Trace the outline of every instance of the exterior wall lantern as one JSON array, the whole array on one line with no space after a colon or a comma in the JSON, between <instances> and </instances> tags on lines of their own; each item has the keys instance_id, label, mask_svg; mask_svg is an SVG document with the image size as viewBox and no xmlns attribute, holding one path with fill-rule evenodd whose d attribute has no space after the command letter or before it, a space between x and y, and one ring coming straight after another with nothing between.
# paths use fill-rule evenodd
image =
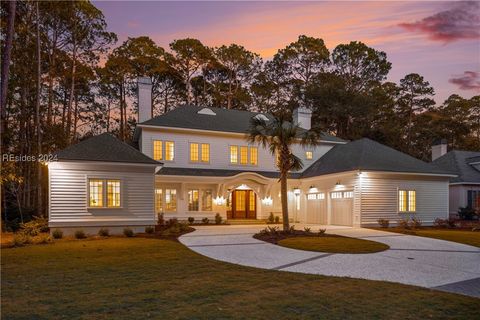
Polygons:
<instances>
[{"instance_id":1,"label":"exterior wall lantern","mask_svg":"<svg viewBox=\"0 0 480 320\"><path fill-rule=\"evenodd\" d=\"M222 197L217 196L214 200L213 198L213 201L215 205L219 205L220 206L225 204L226 203L226 199L222 196Z\"/></svg>"},{"instance_id":2,"label":"exterior wall lantern","mask_svg":"<svg viewBox=\"0 0 480 320\"><path fill-rule=\"evenodd\" d=\"M295 195L299 195L301 192L301 190L297 187L296 186L293 190L293 192Z\"/></svg>"},{"instance_id":3,"label":"exterior wall lantern","mask_svg":"<svg viewBox=\"0 0 480 320\"><path fill-rule=\"evenodd\" d=\"M266 197L262 199L262 204L266 206L271 206L273 203L273 201L271 197Z\"/></svg>"},{"instance_id":4,"label":"exterior wall lantern","mask_svg":"<svg viewBox=\"0 0 480 320\"><path fill-rule=\"evenodd\" d=\"M318 189L313 185L311 185L309 189L309 193L314 193L318 192Z\"/></svg>"}]
</instances>

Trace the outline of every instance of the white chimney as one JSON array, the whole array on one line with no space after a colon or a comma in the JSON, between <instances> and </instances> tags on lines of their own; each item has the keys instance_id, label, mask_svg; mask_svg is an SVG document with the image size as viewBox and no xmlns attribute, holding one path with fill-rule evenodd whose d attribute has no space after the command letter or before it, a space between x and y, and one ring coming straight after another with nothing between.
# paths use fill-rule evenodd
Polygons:
<instances>
[{"instance_id":1,"label":"white chimney","mask_svg":"<svg viewBox=\"0 0 480 320\"><path fill-rule=\"evenodd\" d=\"M298 125L302 128L309 130L311 129L311 120L312 112L308 108L302 107L300 107L293 110L293 124Z\"/></svg>"},{"instance_id":2,"label":"white chimney","mask_svg":"<svg viewBox=\"0 0 480 320\"><path fill-rule=\"evenodd\" d=\"M440 139L442 140L438 140L434 141L434 142L431 149L432 161L436 160L437 159L447 153L447 140L445 139Z\"/></svg>"},{"instance_id":3,"label":"white chimney","mask_svg":"<svg viewBox=\"0 0 480 320\"><path fill-rule=\"evenodd\" d=\"M137 82L138 87L137 91L138 97L138 123L146 121L152 118L152 83L150 77L138 77Z\"/></svg>"}]
</instances>

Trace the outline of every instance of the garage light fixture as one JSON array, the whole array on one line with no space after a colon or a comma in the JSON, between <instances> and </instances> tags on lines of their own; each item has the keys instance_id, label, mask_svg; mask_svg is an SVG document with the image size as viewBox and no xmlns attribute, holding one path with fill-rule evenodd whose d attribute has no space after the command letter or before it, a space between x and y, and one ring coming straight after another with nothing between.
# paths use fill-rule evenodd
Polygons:
<instances>
[{"instance_id":1,"label":"garage light fixture","mask_svg":"<svg viewBox=\"0 0 480 320\"><path fill-rule=\"evenodd\" d=\"M318 191L318 189L313 185L311 185L309 189L309 193L317 193Z\"/></svg>"},{"instance_id":2,"label":"garage light fixture","mask_svg":"<svg viewBox=\"0 0 480 320\"><path fill-rule=\"evenodd\" d=\"M299 195L301 192L301 190L297 187L293 189L293 192L295 195Z\"/></svg>"}]
</instances>

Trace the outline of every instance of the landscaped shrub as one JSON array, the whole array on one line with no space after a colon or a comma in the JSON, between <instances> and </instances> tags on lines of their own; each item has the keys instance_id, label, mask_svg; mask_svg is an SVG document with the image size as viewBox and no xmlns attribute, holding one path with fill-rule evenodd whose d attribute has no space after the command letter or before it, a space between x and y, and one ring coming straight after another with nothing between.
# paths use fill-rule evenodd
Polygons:
<instances>
[{"instance_id":1,"label":"landscaped shrub","mask_svg":"<svg viewBox=\"0 0 480 320\"><path fill-rule=\"evenodd\" d=\"M413 229L420 228L422 226L422 222L419 218L415 217L414 218L413 217L409 223L411 228Z\"/></svg>"},{"instance_id":2,"label":"landscaped shrub","mask_svg":"<svg viewBox=\"0 0 480 320\"><path fill-rule=\"evenodd\" d=\"M275 216L275 223L279 223L280 221L280 217L279 216Z\"/></svg>"},{"instance_id":3,"label":"landscaped shrub","mask_svg":"<svg viewBox=\"0 0 480 320\"><path fill-rule=\"evenodd\" d=\"M13 245L17 247L27 245L25 244L30 244L32 243L32 239L31 236L22 232L18 232L20 233L16 233L13 237Z\"/></svg>"},{"instance_id":4,"label":"landscaped shrub","mask_svg":"<svg viewBox=\"0 0 480 320\"><path fill-rule=\"evenodd\" d=\"M326 231L326 229L319 229L318 236L322 236L325 235Z\"/></svg>"},{"instance_id":5,"label":"landscaped shrub","mask_svg":"<svg viewBox=\"0 0 480 320\"><path fill-rule=\"evenodd\" d=\"M268 233L274 235L275 235L279 232L279 228L275 226L273 227L268 226L267 229L268 229Z\"/></svg>"},{"instance_id":6,"label":"landscaped shrub","mask_svg":"<svg viewBox=\"0 0 480 320\"><path fill-rule=\"evenodd\" d=\"M30 221L26 223L22 224L21 223L21 228L22 232L26 234L31 236L35 236L41 233L49 232L48 223L48 219L41 217L36 216Z\"/></svg>"},{"instance_id":7,"label":"landscaped shrub","mask_svg":"<svg viewBox=\"0 0 480 320\"><path fill-rule=\"evenodd\" d=\"M387 219L378 219L377 221L379 225L383 228L388 228L389 226L389 220Z\"/></svg>"},{"instance_id":8,"label":"landscaped shrub","mask_svg":"<svg viewBox=\"0 0 480 320\"><path fill-rule=\"evenodd\" d=\"M401 228L406 229L410 229L409 220L407 219L401 219L397 221L398 226Z\"/></svg>"},{"instance_id":9,"label":"landscaped shrub","mask_svg":"<svg viewBox=\"0 0 480 320\"><path fill-rule=\"evenodd\" d=\"M98 235L102 237L109 237L110 233L109 235L109 229L105 228L101 228L98 232Z\"/></svg>"},{"instance_id":10,"label":"landscaped shrub","mask_svg":"<svg viewBox=\"0 0 480 320\"><path fill-rule=\"evenodd\" d=\"M473 219L476 215L476 214L475 210L469 207L460 207L458 211L458 216L459 214L460 219L465 220L473 220Z\"/></svg>"},{"instance_id":11,"label":"landscaped shrub","mask_svg":"<svg viewBox=\"0 0 480 320\"><path fill-rule=\"evenodd\" d=\"M179 223L177 218L171 218L166 222L166 226L169 227L175 226Z\"/></svg>"},{"instance_id":12,"label":"landscaped shrub","mask_svg":"<svg viewBox=\"0 0 480 320\"><path fill-rule=\"evenodd\" d=\"M275 222L275 218L273 213L270 213L269 217L268 218L267 223L271 223L271 224Z\"/></svg>"},{"instance_id":13,"label":"landscaped shrub","mask_svg":"<svg viewBox=\"0 0 480 320\"><path fill-rule=\"evenodd\" d=\"M222 216L218 213L216 213L215 218L215 224L219 225L220 224L222 223Z\"/></svg>"},{"instance_id":14,"label":"landscaped shrub","mask_svg":"<svg viewBox=\"0 0 480 320\"><path fill-rule=\"evenodd\" d=\"M209 224L209 219L206 217L202 219L202 223L207 224Z\"/></svg>"},{"instance_id":15,"label":"landscaped shrub","mask_svg":"<svg viewBox=\"0 0 480 320\"><path fill-rule=\"evenodd\" d=\"M145 233L149 234L153 234L155 230L154 229L152 226L147 226L145 229Z\"/></svg>"},{"instance_id":16,"label":"landscaped shrub","mask_svg":"<svg viewBox=\"0 0 480 320\"><path fill-rule=\"evenodd\" d=\"M188 221L190 225L193 225L195 221L195 218L193 217L188 217Z\"/></svg>"},{"instance_id":17,"label":"landscaped shrub","mask_svg":"<svg viewBox=\"0 0 480 320\"><path fill-rule=\"evenodd\" d=\"M304 231L307 233L310 233L311 232L311 228L309 227L304 227Z\"/></svg>"},{"instance_id":18,"label":"landscaped shrub","mask_svg":"<svg viewBox=\"0 0 480 320\"><path fill-rule=\"evenodd\" d=\"M84 231L80 229L81 230L76 230L74 234L75 238L78 239L85 239L86 237L86 235Z\"/></svg>"},{"instance_id":19,"label":"landscaped shrub","mask_svg":"<svg viewBox=\"0 0 480 320\"><path fill-rule=\"evenodd\" d=\"M55 229L52 233L53 238L55 239L59 239L63 238L63 231L59 229Z\"/></svg>"},{"instance_id":20,"label":"landscaped shrub","mask_svg":"<svg viewBox=\"0 0 480 320\"><path fill-rule=\"evenodd\" d=\"M295 225L291 225L288 230L288 233L295 233Z\"/></svg>"},{"instance_id":21,"label":"landscaped shrub","mask_svg":"<svg viewBox=\"0 0 480 320\"><path fill-rule=\"evenodd\" d=\"M434 226L438 227L439 228L447 228L448 226L448 220L446 219L436 218L434 221Z\"/></svg>"},{"instance_id":22,"label":"landscaped shrub","mask_svg":"<svg viewBox=\"0 0 480 320\"><path fill-rule=\"evenodd\" d=\"M447 221L449 229L450 228L455 228L457 225L457 220L453 218L449 218Z\"/></svg>"},{"instance_id":23,"label":"landscaped shrub","mask_svg":"<svg viewBox=\"0 0 480 320\"><path fill-rule=\"evenodd\" d=\"M157 224L160 226L164 226L165 224L164 215L163 213L159 213L158 216L157 220Z\"/></svg>"},{"instance_id":24,"label":"landscaped shrub","mask_svg":"<svg viewBox=\"0 0 480 320\"><path fill-rule=\"evenodd\" d=\"M33 238L33 243L36 244L46 244L51 242L52 240L52 239L48 233L42 233Z\"/></svg>"},{"instance_id":25,"label":"landscaped shrub","mask_svg":"<svg viewBox=\"0 0 480 320\"><path fill-rule=\"evenodd\" d=\"M123 234L127 237L133 237L134 235L134 233L132 229L128 228L124 228L123 230Z\"/></svg>"}]
</instances>

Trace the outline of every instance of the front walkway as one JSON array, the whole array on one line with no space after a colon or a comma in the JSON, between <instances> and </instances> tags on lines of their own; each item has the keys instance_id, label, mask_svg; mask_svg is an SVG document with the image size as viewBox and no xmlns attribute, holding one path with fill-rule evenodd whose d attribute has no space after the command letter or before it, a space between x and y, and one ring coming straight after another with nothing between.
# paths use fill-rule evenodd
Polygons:
<instances>
[{"instance_id":1,"label":"front walkway","mask_svg":"<svg viewBox=\"0 0 480 320\"><path fill-rule=\"evenodd\" d=\"M195 227L196 231L182 236L179 240L192 250L214 259L242 265L267 269L334 276L349 277L396 282L480 297L480 249L475 247L442 240L398 234L368 229L327 226L328 233L372 240L384 243L390 246L389 250L377 253L365 254L338 254L303 251L286 248L254 239L252 235L265 227L261 225L249 226L211 226ZM321 226L311 226L314 232ZM297 229L303 229L303 225L296 224Z\"/></svg>"}]
</instances>

